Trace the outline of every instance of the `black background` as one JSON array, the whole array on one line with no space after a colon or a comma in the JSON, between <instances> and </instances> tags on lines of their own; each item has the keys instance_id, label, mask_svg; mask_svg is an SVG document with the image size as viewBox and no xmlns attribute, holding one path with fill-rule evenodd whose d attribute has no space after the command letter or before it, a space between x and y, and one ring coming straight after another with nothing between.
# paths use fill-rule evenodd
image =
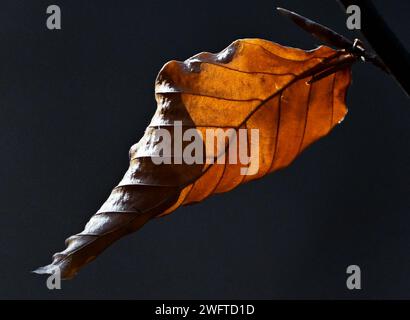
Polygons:
<instances>
[{"instance_id":1,"label":"black background","mask_svg":"<svg viewBox=\"0 0 410 320\"><path fill-rule=\"evenodd\" d=\"M370 65L355 64L347 102L349 112L344 122L327 137L313 145L287 169L223 195L215 196L198 205L182 208L168 217L150 222L140 231L116 243L94 262L83 269L75 280L63 283L63 289L51 291L45 287L45 278L28 273L33 269L50 262L52 253L63 249L65 237L80 231L90 216L97 210L128 167L128 149L142 134L156 107L153 96L153 82L160 67L170 59L183 60L200 51L218 52L237 38L257 37L304 49L314 48L318 42L276 13L273 8L279 5L313 18L353 38L357 34L346 29L344 13L335 1L140 1L76 0L64 1L0 0L0 214L0 298L135 298L139 299L300 298L410 298L410 182L410 104L405 95L392 79ZM380 11L400 38L409 45L409 1L375 1ZM51 31L46 28L46 7L55 3L62 8L62 31ZM362 291L346 290L346 266L358 264L362 270Z\"/></svg>"}]
</instances>

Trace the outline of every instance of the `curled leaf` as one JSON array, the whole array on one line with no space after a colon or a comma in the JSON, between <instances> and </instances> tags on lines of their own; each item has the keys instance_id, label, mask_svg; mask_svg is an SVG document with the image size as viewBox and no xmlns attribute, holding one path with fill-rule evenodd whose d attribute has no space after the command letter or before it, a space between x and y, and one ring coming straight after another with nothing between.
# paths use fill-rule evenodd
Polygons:
<instances>
[{"instance_id":1,"label":"curled leaf","mask_svg":"<svg viewBox=\"0 0 410 320\"><path fill-rule=\"evenodd\" d=\"M286 167L310 144L325 135L344 118L347 111L345 105L346 90L350 83L350 66L346 65L316 81L310 82L316 74L326 69L327 65L343 56L343 52L323 46L311 51L285 47L262 39L242 39L234 42L218 54L200 53L183 62L173 61L166 63L157 76L155 90L157 110L142 139L130 149L130 165L123 178L97 213L93 215L83 231L67 239L65 250L54 255L53 264L37 269L36 273L52 273L55 267L59 267L63 278L72 278L83 265L91 261L114 241L138 229L151 219L171 213L180 206L202 201L213 194L226 192L242 184L262 177L276 170ZM177 129L184 133L193 128L201 134L201 145L205 147L210 141L206 134L206 129L220 129L226 136L224 147L213 151L211 157L215 161L187 164L175 155L176 148L184 149L191 141L182 141L183 145L173 144L167 163L156 164L160 153L160 130L168 130L171 138L175 138ZM251 152L246 166L239 162L233 163L228 159L236 155L227 152L233 136L239 134L240 129L258 129L258 153ZM254 137L248 134L246 142L250 145ZM217 161L222 155L229 160L222 163ZM207 152L201 160L210 160Z\"/></svg>"}]
</instances>

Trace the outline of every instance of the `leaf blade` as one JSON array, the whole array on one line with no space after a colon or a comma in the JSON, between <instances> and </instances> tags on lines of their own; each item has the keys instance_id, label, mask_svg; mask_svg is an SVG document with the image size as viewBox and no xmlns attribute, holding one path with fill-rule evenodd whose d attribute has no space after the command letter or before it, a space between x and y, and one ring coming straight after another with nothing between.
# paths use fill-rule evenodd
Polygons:
<instances>
[{"instance_id":1,"label":"leaf blade","mask_svg":"<svg viewBox=\"0 0 410 320\"><path fill-rule=\"evenodd\" d=\"M350 67L310 84L306 82L314 75L314 70L339 52L325 46L309 51L286 47L261 39L242 39L234 42L218 54L202 53L194 56L183 62L172 61L164 65L157 77L155 95L157 103L157 110L142 139L130 149L130 166L123 178L100 209L90 220L83 232L68 239L66 250L55 255L52 264L38 269L37 273L52 273L54 267L60 267L63 278L73 277L80 268L91 261L114 241L138 229L151 219L169 214L180 206L202 201L213 194L227 192L241 184L254 180L287 166L309 145L329 132L346 115L345 96L350 80ZM171 164L154 165L150 157L156 153L158 146L158 129L168 128L173 138L175 129L171 126L175 121L181 121L181 130L196 128L203 133L207 128L232 129L236 132L241 128L258 129L261 137L261 149L257 159L250 159L260 164L260 171L254 175L241 175L241 164ZM222 153L227 153L227 143ZM215 160L222 154L215 154ZM203 145L209 142L204 138Z\"/></svg>"}]
</instances>

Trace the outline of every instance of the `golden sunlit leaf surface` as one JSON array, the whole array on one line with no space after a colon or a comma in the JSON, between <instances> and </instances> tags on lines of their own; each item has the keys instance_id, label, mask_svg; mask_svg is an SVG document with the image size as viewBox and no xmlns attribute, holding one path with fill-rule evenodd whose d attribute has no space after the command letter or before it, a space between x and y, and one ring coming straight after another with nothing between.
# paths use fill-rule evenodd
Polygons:
<instances>
[{"instance_id":1,"label":"golden sunlit leaf surface","mask_svg":"<svg viewBox=\"0 0 410 320\"><path fill-rule=\"evenodd\" d=\"M218 54L200 53L183 62L171 61L164 65L157 77L155 91L157 110L142 139L130 149L130 166L123 178L97 213L93 215L83 231L66 240L67 249L54 255L53 264L37 269L36 273L52 273L55 267L59 267L63 278L72 278L81 267L92 260L113 242L125 235L135 231L152 218L169 214L180 206L201 201L213 194L226 192L246 182L260 178L276 170L286 167L310 144L326 134L343 119L347 111L345 104L346 91L351 79L349 66L312 83L308 83L315 73L316 68L340 52L324 46L308 51L286 47L262 39L242 39L234 42ZM241 174L242 164L221 163L207 164L153 164L152 156L157 154L158 143L157 134L159 129L167 127L173 136L174 121L180 121L184 131L192 127L203 133L209 128L232 129L236 132L240 129L259 129L259 149L258 158L251 158L249 168L257 160L259 169L256 174L248 175ZM202 144L207 143L204 133Z\"/></svg>"}]
</instances>

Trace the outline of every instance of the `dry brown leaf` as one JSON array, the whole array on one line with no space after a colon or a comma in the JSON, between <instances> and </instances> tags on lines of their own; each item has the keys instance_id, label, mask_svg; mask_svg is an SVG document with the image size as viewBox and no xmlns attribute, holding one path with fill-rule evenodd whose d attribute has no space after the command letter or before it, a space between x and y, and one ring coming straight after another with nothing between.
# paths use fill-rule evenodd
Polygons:
<instances>
[{"instance_id":1,"label":"dry brown leaf","mask_svg":"<svg viewBox=\"0 0 410 320\"><path fill-rule=\"evenodd\" d=\"M342 51L323 46L311 51L285 47L262 39L242 39L234 42L219 54L201 53L183 62L172 61L163 66L157 77L155 93L158 107L154 116L142 139L130 149L130 166L124 177L98 212L93 215L83 231L66 240L67 248L62 252L55 254L52 264L36 269L36 273L51 273L59 266L63 278L72 278L83 265L91 261L117 239L137 230L152 218L169 214L180 206L201 201L213 194L226 192L241 184L258 178L288 165L310 144L326 134L343 119L347 111L345 105L345 95L351 79L349 65L313 83L306 83L331 60L342 56ZM254 161L259 161L259 172L253 175L240 175L241 164L169 164L155 165L152 160L158 146L157 132L158 128L169 128L172 132L174 121L182 121L182 129L196 128L202 132L208 128L259 129L259 159L251 159L250 167Z\"/></svg>"}]
</instances>

